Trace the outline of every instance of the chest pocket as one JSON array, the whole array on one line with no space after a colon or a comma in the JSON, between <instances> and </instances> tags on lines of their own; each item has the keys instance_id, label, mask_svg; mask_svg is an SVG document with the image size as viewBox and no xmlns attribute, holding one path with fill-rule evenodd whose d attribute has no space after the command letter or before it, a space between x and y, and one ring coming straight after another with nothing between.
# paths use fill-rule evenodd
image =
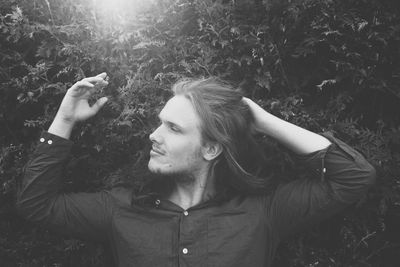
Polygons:
<instances>
[{"instance_id":1,"label":"chest pocket","mask_svg":"<svg viewBox=\"0 0 400 267\"><path fill-rule=\"evenodd\" d=\"M208 219L208 237L207 241L208 247L208 258L209 266L236 266L237 263L242 262L244 256L246 258L247 251L252 248L252 242L257 233L257 222L252 221L252 216L247 213L241 213L237 214L227 214L215 216Z\"/></svg>"}]
</instances>

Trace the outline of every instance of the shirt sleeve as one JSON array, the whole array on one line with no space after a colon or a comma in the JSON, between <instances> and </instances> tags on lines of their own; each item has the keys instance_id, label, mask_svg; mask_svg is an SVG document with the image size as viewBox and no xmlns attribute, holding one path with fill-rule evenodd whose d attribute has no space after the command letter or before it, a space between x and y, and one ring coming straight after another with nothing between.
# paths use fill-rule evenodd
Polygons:
<instances>
[{"instance_id":1,"label":"shirt sleeve","mask_svg":"<svg viewBox=\"0 0 400 267\"><path fill-rule=\"evenodd\" d=\"M277 239L282 240L303 228L320 221L330 216L362 198L366 193L368 189L375 181L376 173L374 168L365 159L361 154L328 132L321 134L333 143L327 148L304 156L299 156L300 161L304 164L311 170L312 176L306 179L298 179L286 184L279 186L272 195L267 198L267 219L272 226L277 237Z\"/></svg>"},{"instance_id":2,"label":"shirt sleeve","mask_svg":"<svg viewBox=\"0 0 400 267\"><path fill-rule=\"evenodd\" d=\"M21 187L18 193L17 200L17 208L20 214L27 219L55 229L62 233L75 235L81 238L86 238L99 241L104 241L107 227L109 223L112 211L109 194L108 192L88 193L77 193L67 194L61 193L62 177L62 171L72 146L72 141L44 132L36 149L32 158L25 167L25 171Z\"/></svg>"}]
</instances>

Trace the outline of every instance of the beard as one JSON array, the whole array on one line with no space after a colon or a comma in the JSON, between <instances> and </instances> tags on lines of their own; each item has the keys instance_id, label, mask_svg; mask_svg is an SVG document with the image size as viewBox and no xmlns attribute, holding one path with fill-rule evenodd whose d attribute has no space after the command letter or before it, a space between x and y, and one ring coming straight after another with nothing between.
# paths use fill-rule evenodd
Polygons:
<instances>
[{"instance_id":1,"label":"beard","mask_svg":"<svg viewBox=\"0 0 400 267\"><path fill-rule=\"evenodd\" d=\"M159 169L153 170L154 169L149 169L152 174L159 179L168 180L169 182L173 182L177 184L188 185L195 183L196 179L194 174L190 172L182 171L164 172Z\"/></svg>"},{"instance_id":2,"label":"beard","mask_svg":"<svg viewBox=\"0 0 400 267\"><path fill-rule=\"evenodd\" d=\"M189 166L180 167L174 166L170 163L157 163L157 161L152 162L152 159L149 160L148 167L149 171L154 175L164 179L173 181L178 184L189 185L195 183L197 176L201 173L201 169L198 164L194 163Z\"/></svg>"}]
</instances>

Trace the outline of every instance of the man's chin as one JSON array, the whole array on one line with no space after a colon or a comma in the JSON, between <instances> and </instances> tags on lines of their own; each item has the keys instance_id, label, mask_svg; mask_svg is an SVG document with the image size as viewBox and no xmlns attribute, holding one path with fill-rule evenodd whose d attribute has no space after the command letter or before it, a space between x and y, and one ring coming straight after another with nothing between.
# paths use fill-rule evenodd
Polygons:
<instances>
[{"instance_id":1,"label":"man's chin","mask_svg":"<svg viewBox=\"0 0 400 267\"><path fill-rule=\"evenodd\" d=\"M149 162L148 167L149 171L154 174L160 175L164 176L169 174L168 173L164 168L161 167L163 166L155 166L157 165L150 163L152 162Z\"/></svg>"},{"instance_id":2,"label":"man's chin","mask_svg":"<svg viewBox=\"0 0 400 267\"><path fill-rule=\"evenodd\" d=\"M149 163L148 165L148 169L151 173L156 174L161 174L161 172L160 168L157 168L153 166Z\"/></svg>"},{"instance_id":3,"label":"man's chin","mask_svg":"<svg viewBox=\"0 0 400 267\"><path fill-rule=\"evenodd\" d=\"M176 177L184 175L183 173L169 168L164 168L161 166L156 166L150 163L149 162L148 167L149 171L153 174L158 176L169 177Z\"/></svg>"}]
</instances>

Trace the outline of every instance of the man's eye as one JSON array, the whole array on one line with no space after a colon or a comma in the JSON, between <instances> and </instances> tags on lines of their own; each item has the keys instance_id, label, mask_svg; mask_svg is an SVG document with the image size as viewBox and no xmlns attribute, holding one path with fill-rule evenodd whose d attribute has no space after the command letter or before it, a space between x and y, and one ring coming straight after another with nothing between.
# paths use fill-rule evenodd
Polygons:
<instances>
[{"instance_id":1,"label":"man's eye","mask_svg":"<svg viewBox=\"0 0 400 267\"><path fill-rule=\"evenodd\" d=\"M169 127L172 131L177 132L179 132L179 128L174 125L170 125Z\"/></svg>"}]
</instances>

